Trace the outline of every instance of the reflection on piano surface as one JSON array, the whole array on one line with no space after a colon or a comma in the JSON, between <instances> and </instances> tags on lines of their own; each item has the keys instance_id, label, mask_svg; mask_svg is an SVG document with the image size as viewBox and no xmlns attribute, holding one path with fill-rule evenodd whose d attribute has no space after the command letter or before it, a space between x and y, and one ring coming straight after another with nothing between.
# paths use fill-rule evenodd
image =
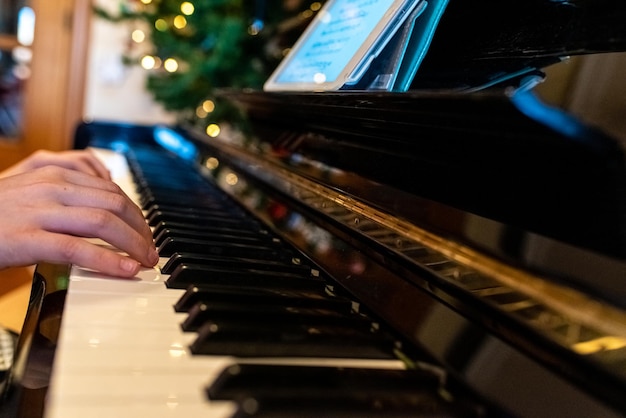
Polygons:
<instances>
[{"instance_id":1,"label":"reflection on piano surface","mask_svg":"<svg viewBox=\"0 0 626 418\"><path fill-rule=\"evenodd\" d=\"M335 417L413 416L486 417L620 416L626 407L622 391L626 380L626 316L624 299L623 154L612 138L557 113L557 125L534 110L543 105L521 90L512 97L504 93L290 94L224 91L223 95L242 107L254 128L253 137L228 128L216 139L191 129L88 122L78 129L77 145L98 147L118 183L143 207L162 257L158 269L143 271L137 280L104 280L96 273L66 266L38 265L31 304L8 402L12 415L56 417L112 416ZM497 175L507 184L498 189Z\"/></svg>"}]
</instances>

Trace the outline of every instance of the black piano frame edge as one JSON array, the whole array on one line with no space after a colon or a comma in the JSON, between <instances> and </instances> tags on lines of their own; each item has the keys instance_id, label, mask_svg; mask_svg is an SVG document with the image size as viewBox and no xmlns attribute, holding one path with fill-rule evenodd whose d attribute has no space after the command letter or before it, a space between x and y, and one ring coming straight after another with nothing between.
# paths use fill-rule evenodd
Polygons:
<instances>
[{"instance_id":1,"label":"black piano frame edge","mask_svg":"<svg viewBox=\"0 0 626 418\"><path fill-rule=\"evenodd\" d=\"M37 265L34 273L30 296L23 326L17 344L11 374L3 393L0 405L0 418L39 418L44 416L46 397L54 363L54 358L58 340L71 269L71 265L43 263Z\"/></svg>"}]
</instances>

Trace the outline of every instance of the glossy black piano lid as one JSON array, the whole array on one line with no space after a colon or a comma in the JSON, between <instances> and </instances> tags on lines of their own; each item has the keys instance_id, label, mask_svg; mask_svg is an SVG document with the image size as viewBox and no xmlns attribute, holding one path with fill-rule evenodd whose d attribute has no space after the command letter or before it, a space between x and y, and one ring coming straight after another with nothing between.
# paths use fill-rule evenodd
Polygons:
<instances>
[{"instance_id":1,"label":"glossy black piano lid","mask_svg":"<svg viewBox=\"0 0 626 418\"><path fill-rule=\"evenodd\" d=\"M577 282L597 293L589 283L601 282L604 295L623 305L622 280L626 255L625 159L620 141L560 110L546 105L531 92L519 90L514 94L499 89L470 93L444 91L417 91L406 93L302 93L298 94L224 91L224 95L243 108L258 139L272 145L273 152L286 160L297 158L338 168L354 175L333 177L289 163L293 168L373 205L443 235L489 252L513 264L559 276L572 276L572 266L565 260L586 258L611 267L602 270L608 276L597 280L592 272L573 272L589 275ZM485 233L476 235L445 221L439 222L433 214L452 210L459 219L480 219ZM530 243L539 240L557 251L538 264L527 254ZM353 179L358 176L374 183L361 184ZM443 211L432 204L448 207ZM494 241L489 229L498 236Z\"/></svg>"},{"instance_id":2,"label":"glossy black piano lid","mask_svg":"<svg viewBox=\"0 0 626 418\"><path fill-rule=\"evenodd\" d=\"M413 92L405 94L314 94L226 93L245 108L261 139L270 142L276 150L298 155L355 173L405 192L433 200L528 231L536 232L619 257L626 255L626 232L624 222L624 153L619 141L557 109L548 107L530 93L520 92L512 96L500 90L470 94L443 92ZM411 209L390 201L399 212L411 218Z\"/></svg>"}]
</instances>

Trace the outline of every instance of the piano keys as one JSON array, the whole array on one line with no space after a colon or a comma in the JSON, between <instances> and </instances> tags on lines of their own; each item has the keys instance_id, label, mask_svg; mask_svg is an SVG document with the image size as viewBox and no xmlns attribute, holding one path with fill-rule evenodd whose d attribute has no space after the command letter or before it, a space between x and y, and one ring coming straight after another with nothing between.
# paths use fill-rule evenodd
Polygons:
<instances>
[{"instance_id":1,"label":"piano keys","mask_svg":"<svg viewBox=\"0 0 626 418\"><path fill-rule=\"evenodd\" d=\"M333 410L332 403L336 403L337 416L353 416L359 410L363 416L387 415L392 412L398 416L424 416L434 413L444 416L477 416L471 404L452 405L438 393L445 385L439 373L429 369L409 371L393 353L395 341L344 295L335 295L316 269L309 267L288 248L281 248L281 241L265 238L266 248L280 248L284 256L272 254L269 260L250 260L225 254L219 261L235 261L238 266L252 265L241 278L229 276L227 268L216 283L200 262L219 264L211 250L206 260L199 260L200 255L185 253L186 245L176 248L176 257L163 257L158 269L146 269L137 280L104 280L94 273L74 268L70 276L58 345L63 353L57 352L52 389L46 404L45 417L94 416L94 404L100 416L134 416L147 413L153 416L272 416L278 405L309 405L310 414ZM198 269L196 283L186 288L175 278L179 271L175 267L169 276L160 272L174 259L191 269ZM119 170L125 163L123 156L101 151L120 185L131 185L130 170L120 177ZM245 370L237 375L242 383L237 396L210 384L212 380L224 382L234 368ZM263 393L255 393L243 377L260 368L268 374ZM316 393L303 389L294 397L295 383L288 383L287 370L306 379L307 384L322 383ZM240 211L220 195L217 200L226 205L232 221ZM253 279L256 272L292 273L279 279L263 274ZM274 381L279 375L287 386L280 390ZM135 199L142 206L152 199L143 195ZM202 194L202 190L187 189L191 183L184 181L186 192ZM266 237L272 234L261 227L259 236ZM246 217L243 222L249 232L251 221ZM164 212L167 221L171 212L176 218L178 211ZM313 408L322 398L329 402ZM398 386L403 386L403 394L395 393ZM212 249L212 240L202 244ZM131 187L128 191L132 196L138 193ZM336 382L331 391L324 386ZM199 300L185 308L193 298Z\"/></svg>"}]
</instances>

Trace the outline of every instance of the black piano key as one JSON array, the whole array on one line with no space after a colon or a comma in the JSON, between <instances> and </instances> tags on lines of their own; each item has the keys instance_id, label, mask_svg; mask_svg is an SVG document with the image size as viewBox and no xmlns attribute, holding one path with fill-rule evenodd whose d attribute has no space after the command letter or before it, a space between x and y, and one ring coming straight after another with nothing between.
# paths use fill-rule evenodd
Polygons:
<instances>
[{"instance_id":1,"label":"black piano key","mask_svg":"<svg viewBox=\"0 0 626 418\"><path fill-rule=\"evenodd\" d=\"M155 205L162 204L174 204L182 206L195 206L210 205L214 203L215 198L211 196L205 196L189 195L187 190L171 190L171 196L160 195L156 195L153 193L139 193L139 205L144 210L148 210Z\"/></svg>"},{"instance_id":2,"label":"black piano key","mask_svg":"<svg viewBox=\"0 0 626 418\"><path fill-rule=\"evenodd\" d=\"M176 312L186 312L199 302L208 302L221 301L246 305L263 304L274 304L285 306L320 308L332 309L341 312L348 313L354 308L351 300L343 297L331 295L324 292L267 288L240 288L212 286L190 286L176 303L174 307Z\"/></svg>"},{"instance_id":3,"label":"black piano key","mask_svg":"<svg viewBox=\"0 0 626 418\"><path fill-rule=\"evenodd\" d=\"M225 194L211 183L202 178L195 175L182 172L173 173L173 176L169 178L160 177L151 174L142 169L144 171L138 174L137 188L147 192L165 196L173 196L172 191L177 190L185 190L192 194L210 196L215 200L220 199L225 200ZM185 168L189 171L195 171L191 168Z\"/></svg>"},{"instance_id":4,"label":"black piano key","mask_svg":"<svg viewBox=\"0 0 626 418\"><path fill-rule=\"evenodd\" d=\"M205 239L214 240L218 239L221 241L235 242L266 245L277 245L280 241L269 236L265 235L241 235L234 233L223 233L217 228L210 232L206 230L202 231L197 231L186 229L173 229L169 228L160 231L157 235L154 235L155 246L159 247L169 237L187 238L201 240Z\"/></svg>"},{"instance_id":5,"label":"black piano key","mask_svg":"<svg viewBox=\"0 0 626 418\"><path fill-rule=\"evenodd\" d=\"M156 211L148 218L146 218L150 226L154 226L163 221L170 221L179 222L194 223L199 225L208 224L240 225L249 223L248 218L234 217L226 213L221 215L197 213L187 213L183 211Z\"/></svg>"},{"instance_id":6,"label":"black piano key","mask_svg":"<svg viewBox=\"0 0 626 418\"><path fill-rule=\"evenodd\" d=\"M210 190L203 189L189 190L190 189L170 190L165 190L155 189L148 186L142 195L148 200L154 200L153 204L145 210L149 211L162 210L162 211L177 210L182 211L186 210L225 211L233 211L239 214L245 213L241 207L235 203L221 192L218 194Z\"/></svg>"},{"instance_id":7,"label":"black piano key","mask_svg":"<svg viewBox=\"0 0 626 418\"><path fill-rule=\"evenodd\" d=\"M223 193L219 193L204 181L193 178L189 178L185 176L175 176L169 179L154 178L153 176L148 176L142 175L138 180L136 190L140 193L144 193L147 195L163 196L169 201L177 201L171 197L176 195L176 191L187 191L198 196L207 196L211 197L213 201L217 201L221 195L224 201Z\"/></svg>"},{"instance_id":8,"label":"black piano key","mask_svg":"<svg viewBox=\"0 0 626 418\"><path fill-rule=\"evenodd\" d=\"M361 330L333 325L279 324L257 321L253 317L245 321L209 321L198 330L198 337L190 346L190 350L193 354L212 355L229 355L243 357L307 357L373 359L394 359L394 340L377 331L366 332Z\"/></svg>"},{"instance_id":9,"label":"black piano key","mask_svg":"<svg viewBox=\"0 0 626 418\"><path fill-rule=\"evenodd\" d=\"M236 364L226 368L206 389L206 396L211 400L229 400L238 402L238 410L234 415L240 417L289 417L293 416L318 417L431 417L478 418L481 410L470 402L442 396L442 380L437 373L425 370L383 369L253 364Z\"/></svg>"},{"instance_id":10,"label":"black piano key","mask_svg":"<svg viewBox=\"0 0 626 418\"><path fill-rule=\"evenodd\" d=\"M217 266L190 264L181 264L174 269L166 281L166 285L170 288L185 289L192 285L212 285L281 288L323 290L326 285L324 279L286 272L276 272L241 268L229 268Z\"/></svg>"},{"instance_id":11,"label":"black piano key","mask_svg":"<svg viewBox=\"0 0 626 418\"><path fill-rule=\"evenodd\" d=\"M228 213L228 217L239 218L243 215L240 209L236 208L232 205L217 204L209 206L205 204L201 205L197 204L190 206L165 205L161 204L154 204L144 210L146 219L150 219L157 213L166 213L189 214L211 216L219 216L224 217Z\"/></svg>"},{"instance_id":12,"label":"black piano key","mask_svg":"<svg viewBox=\"0 0 626 418\"><path fill-rule=\"evenodd\" d=\"M210 400L229 400L244 399L252 396L289 398L302 397L319 397L338 398L368 394L390 394L413 393L426 389L437 391L441 385L440 375L430 370L385 369L318 366L277 365L243 363L232 365L224 369L220 374L205 390Z\"/></svg>"},{"instance_id":13,"label":"black piano key","mask_svg":"<svg viewBox=\"0 0 626 418\"><path fill-rule=\"evenodd\" d=\"M183 163L179 160L169 159L142 161L139 165L138 177L146 182L159 186L171 185L170 186L186 187L194 189L202 185L210 185L198 172L188 165ZM163 165L167 165L167 176L164 176Z\"/></svg>"},{"instance_id":14,"label":"black piano key","mask_svg":"<svg viewBox=\"0 0 626 418\"><path fill-rule=\"evenodd\" d=\"M144 210L146 219L153 219L157 214L161 214L173 213L182 215L187 214L202 215L210 217L223 217L227 219L242 219L248 216L240 207L235 205L231 202L215 202L212 198L205 196L194 196L183 190L176 192L169 198L148 194L140 196L140 201L142 209ZM185 197L174 197L177 195L185 195ZM176 202L170 200L176 198Z\"/></svg>"},{"instance_id":15,"label":"black piano key","mask_svg":"<svg viewBox=\"0 0 626 418\"><path fill-rule=\"evenodd\" d=\"M249 258L253 258L281 260L291 260L291 255L289 251L282 247L263 245L258 245L234 242L222 242L215 240L204 240L187 238L167 237L158 248L159 254L163 257L169 257L176 253L205 253L209 255L234 256Z\"/></svg>"},{"instance_id":16,"label":"black piano key","mask_svg":"<svg viewBox=\"0 0 626 418\"><path fill-rule=\"evenodd\" d=\"M326 325L336 325L369 331L372 327L372 322L359 314L342 312L329 309L305 307L297 307L285 305L252 304L248 305L237 302L200 302L191 308L188 315L181 325L182 330L186 332L195 332L204 324L210 321L226 320L245 321L252 317L256 321L264 321L283 325L291 323L298 324L305 324L309 326Z\"/></svg>"},{"instance_id":17,"label":"black piano key","mask_svg":"<svg viewBox=\"0 0 626 418\"><path fill-rule=\"evenodd\" d=\"M204 223L200 225L188 222L161 221L154 226L153 229L154 236L157 236L161 231L166 229L187 230L210 233L214 233L216 231L226 234L235 234L243 236L270 236L269 231L260 225L250 222L242 224L230 224L226 225L222 224L217 225L213 224L208 225Z\"/></svg>"},{"instance_id":18,"label":"black piano key","mask_svg":"<svg viewBox=\"0 0 626 418\"><path fill-rule=\"evenodd\" d=\"M330 418L477 418L481 416L476 410L449 403L436 393L426 392L420 392L412 394L406 393L396 395L363 395L347 396L343 398L311 397L282 398L270 397L247 398L238 402L238 408L231 418L317 418L321 417Z\"/></svg>"},{"instance_id":19,"label":"black piano key","mask_svg":"<svg viewBox=\"0 0 626 418\"><path fill-rule=\"evenodd\" d=\"M148 198L153 197L157 200L159 200L181 206L182 202L186 202L193 198L199 201L215 202L228 201L224 193L205 182L199 182L182 178L176 179L166 183L159 180L143 177L139 177L136 191L140 196ZM183 196L181 192L185 193Z\"/></svg>"},{"instance_id":20,"label":"black piano key","mask_svg":"<svg viewBox=\"0 0 626 418\"><path fill-rule=\"evenodd\" d=\"M220 256L213 256L208 254L186 253L173 253L160 270L165 274L171 274L179 265L184 264L219 266L238 268L244 268L259 271L284 272L296 274L303 277L309 276L314 277L319 277L319 271L308 266L301 264L298 258L292 258L288 260L280 261L258 259L233 256L226 257Z\"/></svg>"}]
</instances>

